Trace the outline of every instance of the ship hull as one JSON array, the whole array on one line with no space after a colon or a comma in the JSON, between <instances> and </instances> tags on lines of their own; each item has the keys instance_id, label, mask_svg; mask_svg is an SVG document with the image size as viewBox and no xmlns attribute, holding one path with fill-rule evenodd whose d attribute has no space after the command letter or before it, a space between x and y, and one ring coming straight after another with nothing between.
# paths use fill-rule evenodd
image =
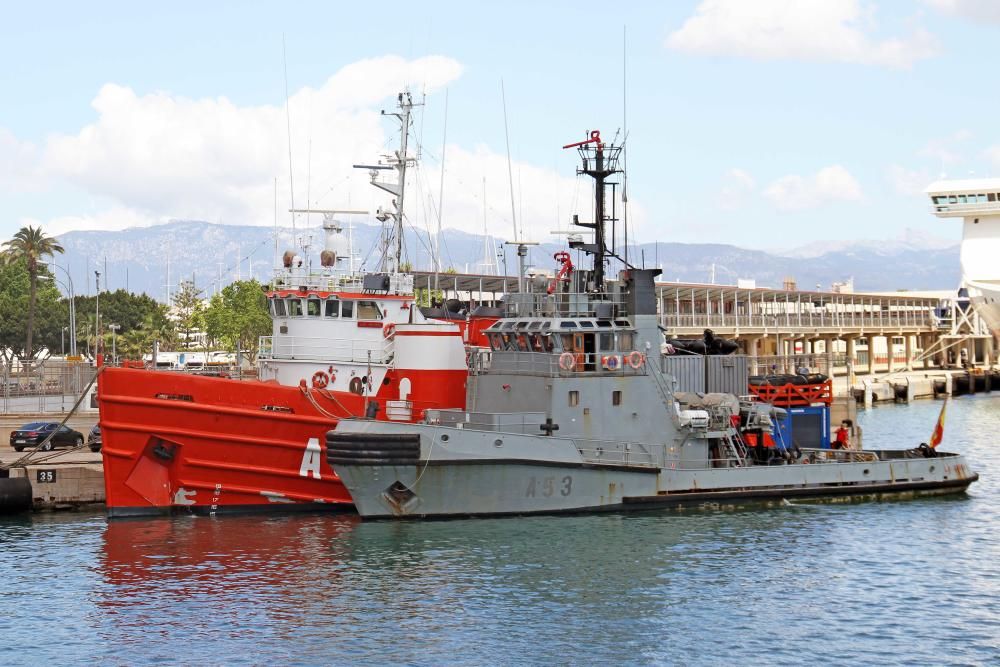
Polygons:
<instances>
[{"instance_id":1,"label":"ship hull","mask_svg":"<svg viewBox=\"0 0 1000 667\"><path fill-rule=\"evenodd\" d=\"M571 439L473 433L459 429L444 430L435 427L409 432L411 438L416 434L420 454L399 454L403 445L386 445L385 433L406 437L407 431L348 421L328 435L328 458L354 499L357 510L365 519L413 518L635 511L664 507L713 507L788 501L796 499L831 500L863 500L961 493L977 478L960 455L944 454L934 458L907 458L899 451L865 452L866 461L846 457L843 461L775 466L676 469L623 461L600 463L583 460ZM344 441L359 443L367 439L377 456L362 453L362 445L355 445L354 456L344 456Z\"/></svg>"},{"instance_id":2,"label":"ship hull","mask_svg":"<svg viewBox=\"0 0 1000 667\"><path fill-rule=\"evenodd\" d=\"M341 417L363 415L367 406L364 397L344 392L335 393L280 385L270 382L243 381L137 369L103 368L98 382L107 510L110 517L176 513L212 514L258 512L339 511L352 508L352 499L324 457L325 434ZM409 417L420 416L415 409Z\"/></svg>"}]
</instances>

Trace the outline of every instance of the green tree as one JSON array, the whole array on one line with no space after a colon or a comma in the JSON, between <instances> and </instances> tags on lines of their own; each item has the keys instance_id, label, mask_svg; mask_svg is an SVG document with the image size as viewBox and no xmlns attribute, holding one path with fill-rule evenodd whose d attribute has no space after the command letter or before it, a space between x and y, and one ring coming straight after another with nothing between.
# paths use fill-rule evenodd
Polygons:
<instances>
[{"instance_id":1,"label":"green tree","mask_svg":"<svg viewBox=\"0 0 1000 667\"><path fill-rule=\"evenodd\" d=\"M203 307L201 299L202 291L197 289L193 281L181 281L178 291L173 295L173 306L177 319L177 326L178 332L183 338L185 349L189 348L190 336L193 332L203 328Z\"/></svg>"},{"instance_id":2,"label":"green tree","mask_svg":"<svg viewBox=\"0 0 1000 667\"><path fill-rule=\"evenodd\" d=\"M43 257L65 252L63 248L54 238L46 236L40 227L27 226L20 229L12 239L3 243L2 257L5 263L24 261L29 277L29 292L27 313L26 340L22 358L29 364L34 355L33 340L37 294L37 280L41 266L40 262Z\"/></svg>"},{"instance_id":3,"label":"green tree","mask_svg":"<svg viewBox=\"0 0 1000 667\"><path fill-rule=\"evenodd\" d=\"M258 353L260 336L265 336L271 333L271 321L265 294L260 283L255 280L233 282L213 297L204 315L206 333L211 337L222 342L228 350L242 355L251 363Z\"/></svg>"},{"instance_id":4,"label":"green tree","mask_svg":"<svg viewBox=\"0 0 1000 667\"><path fill-rule=\"evenodd\" d=\"M9 355L22 356L27 322L30 282L26 262L21 261L0 264L0 352L6 364L11 362ZM51 350L59 350L59 336L62 328L68 321L68 313L59 302L60 295L52 280L39 280L36 296L36 329L38 342L32 345L46 346ZM45 266L39 266L39 278L52 277ZM55 344L48 342L54 333Z\"/></svg>"}]
</instances>

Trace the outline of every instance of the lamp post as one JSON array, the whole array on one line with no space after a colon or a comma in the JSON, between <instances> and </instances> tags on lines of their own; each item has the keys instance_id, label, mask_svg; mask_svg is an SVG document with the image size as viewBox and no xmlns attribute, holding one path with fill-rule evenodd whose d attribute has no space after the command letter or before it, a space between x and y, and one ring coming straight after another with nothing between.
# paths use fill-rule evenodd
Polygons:
<instances>
[{"instance_id":1,"label":"lamp post","mask_svg":"<svg viewBox=\"0 0 1000 667\"><path fill-rule=\"evenodd\" d=\"M69 327L61 327L61 354L65 359L65 334L68 328Z\"/></svg>"},{"instance_id":2,"label":"lamp post","mask_svg":"<svg viewBox=\"0 0 1000 667\"><path fill-rule=\"evenodd\" d=\"M70 340L70 355L77 356L76 327L75 292L73 282L70 274L67 269L54 263L39 261L40 265L58 268L66 274L69 300L69 329L71 333Z\"/></svg>"},{"instance_id":3,"label":"lamp post","mask_svg":"<svg viewBox=\"0 0 1000 667\"><path fill-rule=\"evenodd\" d=\"M117 365L116 344L116 332L120 329L120 325L114 324L109 324L109 328L112 332L112 341L113 345L112 354L112 363Z\"/></svg>"},{"instance_id":4,"label":"lamp post","mask_svg":"<svg viewBox=\"0 0 1000 667\"><path fill-rule=\"evenodd\" d=\"M95 358L99 354L101 349L100 340L100 311L99 307L100 287L100 271L95 271L96 282L95 284L96 290L95 313L95 351L94 349Z\"/></svg>"}]
</instances>

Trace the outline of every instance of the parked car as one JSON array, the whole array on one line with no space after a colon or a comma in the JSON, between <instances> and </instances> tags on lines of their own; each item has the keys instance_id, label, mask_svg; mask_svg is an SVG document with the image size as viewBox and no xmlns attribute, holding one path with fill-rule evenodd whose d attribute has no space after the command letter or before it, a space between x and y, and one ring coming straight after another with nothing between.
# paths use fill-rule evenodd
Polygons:
<instances>
[{"instance_id":1,"label":"parked car","mask_svg":"<svg viewBox=\"0 0 1000 667\"><path fill-rule=\"evenodd\" d=\"M47 451L59 446L81 446L85 443L82 433L65 426L60 427L59 422L33 422L25 425L19 429L11 432L10 437L10 444L17 453L27 448L35 447L52 435L52 438L40 449Z\"/></svg>"},{"instance_id":2,"label":"parked car","mask_svg":"<svg viewBox=\"0 0 1000 667\"><path fill-rule=\"evenodd\" d=\"M102 441L100 424L98 423L93 426L88 436L87 443L92 452L100 452L102 445Z\"/></svg>"}]
</instances>

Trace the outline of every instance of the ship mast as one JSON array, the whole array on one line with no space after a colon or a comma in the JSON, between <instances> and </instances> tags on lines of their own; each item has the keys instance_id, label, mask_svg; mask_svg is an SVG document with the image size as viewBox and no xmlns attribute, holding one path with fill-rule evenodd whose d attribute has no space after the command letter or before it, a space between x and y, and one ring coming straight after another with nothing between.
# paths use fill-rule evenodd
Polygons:
<instances>
[{"instance_id":1,"label":"ship mast","mask_svg":"<svg viewBox=\"0 0 1000 667\"><path fill-rule=\"evenodd\" d=\"M398 111L390 113L383 110L381 114L395 117L400 122L400 138L399 149L393 153L384 155L377 165L352 165L356 168L369 170L372 185L393 195L391 211L379 207L376 213L376 219L383 223L391 221L385 232L381 270L390 274L399 273L402 263L403 223L404 199L407 167L416 164L416 158L407 155L409 132L412 121L412 109L422 103L414 104L410 92L401 92L397 98ZM396 171L396 182L379 179L379 171Z\"/></svg>"},{"instance_id":2,"label":"ship mast","mask_svg":"<svg viewBox=\"0 0 1000 667\"><path fill-rule=\"evenodd\" d=\"M622 146L613 144L605 144L601 139L599 129L589 132L589 139L565 145L564 149L577 148L583 165L577 169L577 175L583 174L592 177L595 183L594 223L580 222L577 215L573 215L573 225L595 230L593 243L586 243L579 241L569 241L570 248L579 249L593 256L593 292L603 292L605 287L605 264L608 257L614 257L630 268L634 268L607 246L605 237L606 223L615 223L617 219L614 209L614 191L618 183L606 181L611 175L624 172L618 166ZM607 215L606 190L609 186L612 190L612 215Z\"/></svg>"}]
</instances>

